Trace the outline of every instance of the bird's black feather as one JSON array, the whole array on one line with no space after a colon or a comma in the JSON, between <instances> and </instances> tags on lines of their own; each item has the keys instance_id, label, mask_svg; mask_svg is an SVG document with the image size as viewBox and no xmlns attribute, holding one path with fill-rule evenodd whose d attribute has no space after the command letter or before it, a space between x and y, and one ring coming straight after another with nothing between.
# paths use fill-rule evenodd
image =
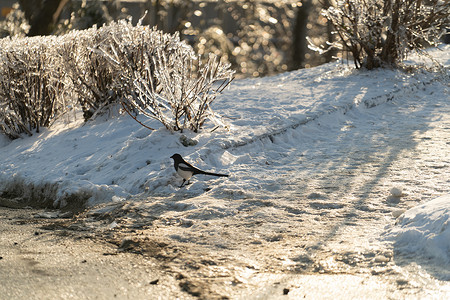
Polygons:
<instances>
[{"instance_id":1,"label":"bird's black feather","mask_svg":"<svg viewBox=\"0 0 450 300\"><path fill-rule=\"evenodd\" d=\"M183 177L183 182L181 186L182 187L187 180L189 183L189 179L194 175L199 174L214 176L223 177L229 177L229 175L227 174L223 174L208 172L199 169L193 166L187 162L182 158L180 154L175 154L170 157L174 160L174 167L178 174L182 177Z\"/></svg>"}]
</instances>

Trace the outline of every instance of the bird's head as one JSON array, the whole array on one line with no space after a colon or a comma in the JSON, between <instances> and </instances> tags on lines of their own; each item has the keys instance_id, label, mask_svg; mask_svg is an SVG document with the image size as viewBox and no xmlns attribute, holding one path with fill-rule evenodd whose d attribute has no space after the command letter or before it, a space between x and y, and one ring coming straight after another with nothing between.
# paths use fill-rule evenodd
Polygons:
<instances>
[{"instance_id":1,"label":"bird's head","mask_svg":"<svg viewBox=\"0 0 450 300\"><path fill-rule=\"evenodd\" d=\"M169 158L172 158L174 160L178 160L182 159L181 155L177 153L173 155Z\"/></svg>"}]
</instances>

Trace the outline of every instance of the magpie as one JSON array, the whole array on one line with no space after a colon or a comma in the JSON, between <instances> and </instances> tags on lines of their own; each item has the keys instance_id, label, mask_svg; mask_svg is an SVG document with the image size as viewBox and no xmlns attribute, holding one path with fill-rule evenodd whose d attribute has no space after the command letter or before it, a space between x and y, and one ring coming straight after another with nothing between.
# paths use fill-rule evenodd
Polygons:
<instances>
[{"instance_id":1,"label":"magpie","mask_svg":"<svg viewBox=\"0 0 450 300\"><path fill-rule=\"evenodd\" d=\"M174 167L178 174L183 178L183 182L180 187L181 189L187 180L187 184L189 184L189 180L193 175L200 174L215 176L222 177L229 177L229 175L225 174L221 174L206 172L199 169L193 166L184 160L181 155L177 153L177 154L172 155L171 157L174 161Z\"/></svg>"}]
</instances>

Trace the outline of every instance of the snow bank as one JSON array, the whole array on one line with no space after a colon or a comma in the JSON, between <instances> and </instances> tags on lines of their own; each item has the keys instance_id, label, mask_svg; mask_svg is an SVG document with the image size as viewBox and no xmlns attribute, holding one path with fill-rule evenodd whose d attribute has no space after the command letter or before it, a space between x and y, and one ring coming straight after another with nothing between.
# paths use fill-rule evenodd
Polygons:
<instances>
[{"instance_id":1,"label":"snow bank","mask_svg":"<svg viewBox=\"0 0 450 300\"><path fill-rule=\"evenodd\" d=\"M415 207L405 212L399 219L396 226L389 229L386 235L386 239L393 241L396 249L403 253L422 255L432 260L438 265L447 265L450 269L450 194L448 194Z\"/></svg>"}]
</instances>

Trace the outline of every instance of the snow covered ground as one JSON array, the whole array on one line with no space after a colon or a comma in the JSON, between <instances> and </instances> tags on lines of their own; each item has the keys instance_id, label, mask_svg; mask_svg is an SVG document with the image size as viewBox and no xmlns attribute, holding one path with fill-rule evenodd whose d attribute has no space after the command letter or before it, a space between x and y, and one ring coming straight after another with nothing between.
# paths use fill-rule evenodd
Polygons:
<instances>
[{"instance_id":1,"label":"snow covered ground","mask_svg":"<svg viewBox=\"0 0 450 300\"><path fill-rule=\"evenodd\" d=\"M396 226L392 226L387 234L388 239L393 240L397 249L414 257L421 256L429 261L434 261L436 265L445 267L439 275L444 280L450 280L450 198L450 193L410 209L401 215Z\"/></svg>"},{"instance_id":2,"label":"snow covered ground","mask_svg":"<svg viewBox=\"0 0 450 300\"><path fill-rule=\"evenodd\" d=\"M216 293L223 295L229 293L225 286L254 286L253 294L242 292L239 297L249 295L265 297L276 292L272 289L258 290L258 283L265 282L288 289L290 295L303 295L304 278L272 277L266 274L352 274L393 278L385 295L444 296L450 294L449 276L450 264L450 196L450 115L449 82L450 46L429 52L447 68L441 72L418 71L411 73L385 69L366 71L335 63L265 78L238 80L214 104L214 109L226 118L231 130L206 128L200 133L170 133L164 127L151 132L126 115L84 124L70 116L44 132L10 142L0 138L0 200L12 202L33 204L50 201L56 207L89 204L93 230L140 229L145 238L166 243L165 255L170 256L173 249L184 249L184 255L175 257L168 264L179 273L188 273L215 288ZM230 174L229 179L196 175L189 186L180 189L181 179L176 175L170 155L180 153L187 161L204 170ZM196 141L197 145L186 147L180 142L185 137ZM98 222L98 215L108 215L108 221ZM157 123L143 119L151 127L158 127Z\"/></svg>"}]
</instances>

